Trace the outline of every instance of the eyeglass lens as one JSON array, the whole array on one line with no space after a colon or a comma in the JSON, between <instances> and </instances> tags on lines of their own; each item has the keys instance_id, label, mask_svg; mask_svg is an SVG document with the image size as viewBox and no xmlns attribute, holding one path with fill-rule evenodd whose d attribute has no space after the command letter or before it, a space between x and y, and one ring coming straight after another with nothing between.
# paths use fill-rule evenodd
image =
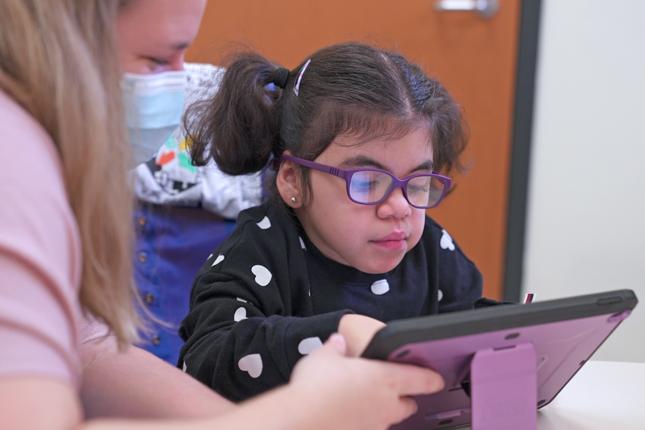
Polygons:
<instances>
[{"instance_id":1,"label":"eyeglass lens","mask_svg":"<svg viewBox=\"0 0 645 430\"><path fill-rule=\"evenodd\" d=\"M391 188L393 177L382 172L372 171L360 171L354 173L351 178L349 186L349 190L350 198L357 202L367 204L377 203L383 199ZM415 177L408 181L406 188L407 199L412 205L420 207L432 207L438 202L442 195L444 187L444 183L429 174Z\"/></svg>"}]
</instances>

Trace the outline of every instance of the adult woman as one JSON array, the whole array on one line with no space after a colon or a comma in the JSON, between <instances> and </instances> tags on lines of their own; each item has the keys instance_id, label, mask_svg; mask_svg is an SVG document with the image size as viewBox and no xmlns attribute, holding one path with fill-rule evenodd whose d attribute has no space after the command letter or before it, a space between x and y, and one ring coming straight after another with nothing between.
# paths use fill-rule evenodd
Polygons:
<instances>
[{"instance_id":1,"label":"adult woman","mask_svg":"<svg viewBox=\"0 0 645 430\"><path fill-rule=\"evenodd\" d=\"M184 53L197 34L207 0L122 0L117 18L118 54L123 78L122 82L126 120L134 160L134 187L137 200L134 216L136 239L135 245L134 276L142 300L151 312L165 323L151 322L138 345L173 365L177 364L178 353L183 343L177 332L179 324L188 311L188 305L193 276L212 249L231 232L238 210L260 203L260 177L245 178L223 175L213 164L203 168L193 166L184 148L184 138L179 126L184 107L196 99L200 100L216 90L223 69L207 64L184 64Z\"/></svg>"},{"instance_id":2,"label":"adult woman","mask_svg":"<svg viewBox=\"0 0 645 430\"><path fill-rule=\"evenodd\" d=\"M289 385L211 420L167 423L109 421L84 422L81 402L88 391L98 396L82 366L83 319L98 318L107 325L124 352L137 335L138 322L132 305L131 260L131 230L128 222L132 205L126 181L126 167L129 155L120 108L120 73L112 40L118 0L2 0L0 6L0 158L5 166L0 171L0 271L3 281L0 286L0 398L5 410L0 420L2 428L77 428L81 422L92 428L221 428L248 428L255 424L268 428L382 428L409 415L415 404L404 396L435 391L442 385L439 376L427 370L341 357L343 338L334 337L297 368ZM121 365L129 380L129 391L123 391L123 384L103 384L105 398L129 396L137 408L138 392L147 388L135 366L144 367L146 358ZM158 389L173 392L175 385L163 385L168 367L160 368ZM100 360L101 351L93 350L90 360ZM290 415L274 413L283 410L288 403ZM180 380L176 372L168 380ZM275 418L267 423L268 412Z\"/></svg>"}]
</instances>

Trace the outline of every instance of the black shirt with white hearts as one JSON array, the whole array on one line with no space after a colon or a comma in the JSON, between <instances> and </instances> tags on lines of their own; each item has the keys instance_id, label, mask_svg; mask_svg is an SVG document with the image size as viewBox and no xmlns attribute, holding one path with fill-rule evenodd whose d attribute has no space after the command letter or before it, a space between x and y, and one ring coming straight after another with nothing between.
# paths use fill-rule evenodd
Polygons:
<instances>
[{"instance_id":1,"label":"black shirt with white hearts","mask_svg":"<svg viewBox=\"0 0 645 430\"><path fill-rule=\"evenodd\" d=\"M347 313L363 314L385 322L393 320L473 308L482 293L482 279L480 273L443 228L427 216L420 243L407 253L399 265L388 273L377 275L367 274L328 259L310 242L292 211L281 203L266 203L240 213L236 228L232 235L217 248L200 269L193 286L189 313L181 325L180 333L185 342L178 361L185 371L231 400L242 400L287 382L295 363L318 346L337 330L340 318Z\"/></svg>"}]
</instances>

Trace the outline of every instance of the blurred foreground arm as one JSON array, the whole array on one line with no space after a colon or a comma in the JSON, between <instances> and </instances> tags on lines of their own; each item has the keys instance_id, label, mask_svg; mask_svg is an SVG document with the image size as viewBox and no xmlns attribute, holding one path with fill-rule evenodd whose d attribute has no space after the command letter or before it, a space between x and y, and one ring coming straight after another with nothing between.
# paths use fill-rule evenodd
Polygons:
<instances>
[{"instance_id":1,"label":"blurred foreground arm","mask_svg":"<svg viewBox=\"0 0 645 430\"><path fill-rule=\"evenodd\" d=\"M144 430L214 429L231 430L257 428L284 430L296 429L325 430L332 428L339 430L361 429L372 430L385 429L415 412L417 406L409 396L436 392L444 386L441 377L429 370L413 366L344 357L346 347L343 337L334 334L326 344L301 361L294 370L292 381L287 385L235 407L215 418L205 420L139 421L120 419L99 419L81 425L82 414L72 386L51 378L29 377L0 378L0 401L6 409L0 421L3 428L39 429L46 428L53 430L79 428L97 429ZM98 377L102 383L91 388L104 387L102 397L96 390L94 399L112 401L119 395L124 396L123 405L127 402L140 411L149 410L137 404L142 398L135 388L137 381L129 381L130 371L119 371L120 378L107 378L86 374L90 378ZM172 408L172 403L181 400L182 394L176 390L166 393L168 402L158 406ZM103 368L110 374L111 365L97 361L91 373ZM177 377L189 378L178 371ZM128 354L114 358L117 362ZM122 390L127 386L131 387L130 392ZM108 360L108 355L101 355L102 359ZM130 362L131 369L138 368ZM83 390L87 393L87 382Z\"/></svg>"},{"instance_id":2,"label":"blurred foreground arm","mask_svg":"<svg viewBox=\"0 0 645 430\"><path fill-rule=\"evenodd\" d=\"M133 345L124 351L118 351L112 338L103 338L84 343L81 348L83 367L81 397L87 418L102 417L157 418L202 418L216 416L232 408L233 404L194 379L150 353Z\"/></svg>"}]
</instances>

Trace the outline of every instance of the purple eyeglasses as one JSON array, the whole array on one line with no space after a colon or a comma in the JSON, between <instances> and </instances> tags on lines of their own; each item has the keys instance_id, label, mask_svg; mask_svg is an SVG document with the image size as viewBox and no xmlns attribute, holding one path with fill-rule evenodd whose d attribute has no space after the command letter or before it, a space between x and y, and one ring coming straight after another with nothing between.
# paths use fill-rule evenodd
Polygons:
<instances>
[{"instance_id":1,"label":"purple eyeglasses","mask_svg":"<svg viewBox=\"0 0 645 430\"><path fill-rule=\"evenodd\" d=\"M444 197L451 186L451 178L439 174L433 173L414 174L401 179L384 170L371 168L353 169L342 169L284 154L280 159L288 160L300 165L343 178L346 183L347 196L355 203L366 205L376 205L386 200L392 191L397 188L401 188L405 197L411 206L421 209L427 209L437 206Z\"/></svg>"}]
</instances>

